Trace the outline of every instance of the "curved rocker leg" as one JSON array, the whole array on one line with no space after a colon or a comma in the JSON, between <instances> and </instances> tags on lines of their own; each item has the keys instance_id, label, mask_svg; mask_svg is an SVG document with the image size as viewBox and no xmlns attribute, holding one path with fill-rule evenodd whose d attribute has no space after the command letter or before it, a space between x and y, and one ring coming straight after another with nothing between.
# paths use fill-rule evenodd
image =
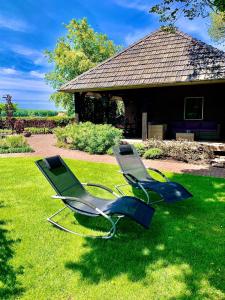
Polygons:
<instances>
[{"instance_id":1,"label":"curved rocker leg","mask_svg":"<svg viewBox=\"0 0 225 300\"><path fill-rule=\"evenodd\" d=\"M109 216L108 216L104 214L100 214L104 217L110 222L112 226L110 230L104 235L95 236L93 235L88 235L80 233L70 230L56 222L52 219L57 215L59 214L65 209L69 207L65 206L63 208L59 210L47 219L50 223L54 225L58 228L72 234L83 237L94 238L110 239L111 238L115 235L116 229L116 225L122 216L119 216L115 223Z\"/></svg>"}]
</instances>

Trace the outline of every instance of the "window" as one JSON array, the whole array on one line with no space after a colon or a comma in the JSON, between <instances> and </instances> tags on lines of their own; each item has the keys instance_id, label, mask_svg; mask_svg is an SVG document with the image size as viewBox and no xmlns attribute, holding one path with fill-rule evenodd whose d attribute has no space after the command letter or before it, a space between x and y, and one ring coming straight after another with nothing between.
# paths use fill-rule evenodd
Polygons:
<instances>
[{"instance_id":1,"label":"window","mask_svg":"<svg viewBox=\"0 0 225 300\"><path fill-rule=\"evenodd\" d=\"M203 120L203 112L204 98L202 97L186 97L184 103L184 119L187 120Z\"/></svg>"}]
</instances>

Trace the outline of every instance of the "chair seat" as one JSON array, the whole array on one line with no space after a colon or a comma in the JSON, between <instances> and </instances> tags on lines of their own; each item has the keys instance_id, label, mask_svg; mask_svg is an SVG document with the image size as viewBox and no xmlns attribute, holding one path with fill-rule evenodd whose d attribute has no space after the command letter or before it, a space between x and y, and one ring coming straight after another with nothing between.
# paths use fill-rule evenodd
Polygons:
<instances>
[{"instance_id":1,"label":"chair seat","mask_svg":"<svg viewBox=\"0 0 225 300\"><path fill-rule=\"evenodd\" d=\"M90 195L88 199L86 197L84 200L89 202L97 207L101 210L107 215L123 215L135 220L145 228L149 228L149 226L155 210L151 207L142 201L134 197L127 196L121 197L113 201L101 199L102 198L93 197ZM98 216L101 214L84 204L69 200L64 200L64 203L68 205L72 210L88 216Z\"/></svg>"},{"instance_id":2,"label":"chair seat","mask_svg":"<svg viewBox=\"0 0 225 300\"><path fill-rule=\"evenodd\" d=\"M145 189L150 190L160 195L166 202L171 203L177 201L184 200L189 198L192 197L192 194L180 184L179 183L171 182L162 182L151 180L148 180L144 181L140 181L140 182Z\"/></svg>"}]
</instances>

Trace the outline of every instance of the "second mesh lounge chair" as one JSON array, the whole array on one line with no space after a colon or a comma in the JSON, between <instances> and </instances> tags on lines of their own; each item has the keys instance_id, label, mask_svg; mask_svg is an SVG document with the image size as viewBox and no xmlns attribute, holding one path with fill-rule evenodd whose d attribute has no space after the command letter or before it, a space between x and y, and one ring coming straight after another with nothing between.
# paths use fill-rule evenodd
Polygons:
<instances>
[{"instance_id":1,"label":"second mesh lounge chair","mask_svg":"<svg viewBox=\"0 0 225 300\"><path fill-rule=\"evenodd\" d=\"M123 174L128 184L135 188L142 189L146 196L148 204L150 201L148 190L154 192L161 196L162 199L167 202L171 202L183 200L192 197L192 194L179 183L172 182L162 173L158 169L148 168L151 170L161 175L165 181L165 182L158 181L152 178L148 172L141 159L137 151L134 146L129 144L114 146L113 151ZM115 186L122 195L123 193L120 187L123 186L122 185Z\"/></svg>"},{"instance_id":2,"label":"second mesh lounge chair","mask_svg":"<svg viewBox=\"0 0 225 300\"><path fill-rule=\"evenodd\" d=\"M107 239L111 238L115 234L117 221L118 222L124 215L132 219L147 229L149 226L154 213L154 209L137 198L127 196L119 197L110 189L99 184L88 183L83 184L78 180L65 163L60 156L55 156L35 161L38 167L58 194L52 198L60 199L64 202L65 206L48 218L48 221L61 229L74 234L82 236L87 236L70 230L64 227L53 220L54 217L67 208L77 213L92 217L96 217L101 216L107 219L111 225L111 229L106 235L100 236L88 236L89 237L99 237ZM85 185L97 187L109 192L115 196L116 200L108 200L93 196L84 188ZM116 221L111 217L115 215Z\"/></svg>"}]
</instances>

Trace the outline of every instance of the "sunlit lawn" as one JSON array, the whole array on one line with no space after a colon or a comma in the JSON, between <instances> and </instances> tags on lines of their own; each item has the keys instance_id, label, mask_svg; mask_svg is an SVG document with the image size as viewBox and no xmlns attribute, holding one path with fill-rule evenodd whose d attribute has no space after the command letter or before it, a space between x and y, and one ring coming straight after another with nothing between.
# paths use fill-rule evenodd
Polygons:
<instances>
[{"instance_id":1,"label":"sunlit lawn","mask_svg":"<svg viewBox=\"0 0 225 300\"><path fill-rule=\"evenodd\" d=\"M225 234L224 229L225 197L225 180L221 179L183 175L169 174L170 178L185 185L195 195L192 199L170 205L162 204L155 206L156 210L150 230L144 230L133 222L124 218L118 226L118 234L113 240L94 240L74 236L56 229L45 219L62 206L61 202L50 198L54 193L48 183L35 165L33 158L1 158L0 164L0 299L7 299L15 298L22 299L136 299L224 299L225 279L224 269L225 263ZM66 160L82 182L90 182L101 183L111 187L124 181L122 177L117 171L117 166L105 164ZM98 219L93 220L87 217L78 216L76 220L73 214L69 214L64 221L72 227L89 233L92 227L97 230ZM101 223L101 228L107 224Z\"/></svg>"}]
</instances>

